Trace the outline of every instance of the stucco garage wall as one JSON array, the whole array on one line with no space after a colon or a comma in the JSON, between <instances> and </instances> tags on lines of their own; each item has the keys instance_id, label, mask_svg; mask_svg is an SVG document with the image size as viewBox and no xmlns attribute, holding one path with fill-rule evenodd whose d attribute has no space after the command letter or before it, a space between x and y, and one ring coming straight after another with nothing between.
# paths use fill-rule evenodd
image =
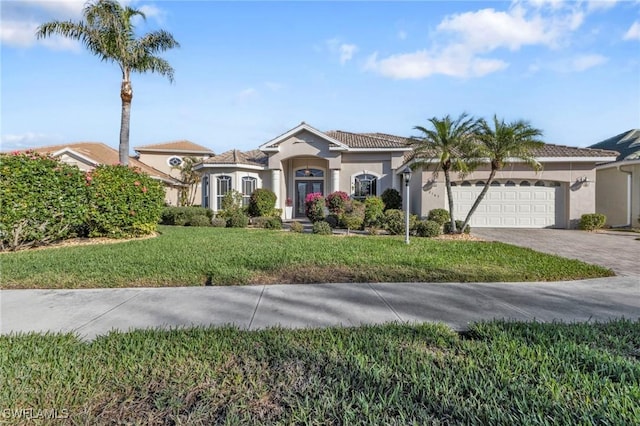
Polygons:
<instances>
[{"instance_id":1,"label":"stucco garage wall","mask_svg":"<svg viewBox=\"0 0 640 426\"><path fill-rule=\"evenodd\" d=\"M627 204L627 184L628 178L626 173L623 173L614 168L610 168L596 171L596 212L603 214L607 217L607 225L614 226L624 225L628 223Z\"/></svg>"},{"instance_id":2,"label":"stucco garage wall","mask_svg":"<svg viewBox=\"0 0 640 426\"><path fill-rule=\"evenodd\" d=\"M543 169L537 172L524 164L518 163L509 164L502 170L496 173L495 179L502 182L512 180L518 183L523 180L527 180L533 185L538 181L550 181L560 183L560 190L557 195L558 199L556 206L558 210L558 226L576 227L582 214L595 212L595 186L596 176L594 162L548 162L543 164ZM435 208L448 208L443 172L439 172L436 178L431 170L421 172L420 204L415 208L422 217ZM465 180L473 182L480 180L487 181L490 171L488 166L483 166L463 178L456 173L451 174L452 181L459 183ZM579 183L578 180L587 180L583 183Z\"/></svg>"}]
</instances>

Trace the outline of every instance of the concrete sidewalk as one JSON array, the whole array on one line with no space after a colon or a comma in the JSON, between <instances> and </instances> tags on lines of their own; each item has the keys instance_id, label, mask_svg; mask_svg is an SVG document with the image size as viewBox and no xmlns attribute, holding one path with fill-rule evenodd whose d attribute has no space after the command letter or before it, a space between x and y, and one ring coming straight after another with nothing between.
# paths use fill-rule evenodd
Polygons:
<instances>
[{"instance_id":1,"label":"concrete sidewalk","mask_svg":"<svg viewBox=\"0 0 640 426\"><path fill-rule=\"evenodd\" d=\"M72 290L0 290L0 333L27 332L74 332L85 339L91 339L115 329L125 331L129 329L199 325L231 325L250 330L274 326L294 328L335 326L339 325L350 326L391 322L443 322L458 330L464 329L472 322L497 318L546 321L598 321L622 317L636 319L640 317L640 279L636 277L615 277L598 279L547 283L386 283L364 284L276 285L263 286L100 289Z\"/></svg>"}]
</instances>

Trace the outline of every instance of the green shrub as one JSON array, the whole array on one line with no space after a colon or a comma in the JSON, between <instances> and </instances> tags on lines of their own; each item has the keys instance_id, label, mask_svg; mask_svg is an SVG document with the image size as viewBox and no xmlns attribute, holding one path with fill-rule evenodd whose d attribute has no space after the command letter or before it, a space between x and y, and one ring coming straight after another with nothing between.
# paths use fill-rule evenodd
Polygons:
<instances>
[{"instance_id":1,"label":"green shrub","mask_svg":"<svg viewBox=\"0 0 640 426\"><path fill-rule=\"evenodd\" d=\"M302 223L298 221L292 221L290 224L290 229L292 232L301 233L304 231L304 227Z\"/></svg>"},{"instance_id":2,"label":"green shrub","mask_svg":"<svg viewBox=\"0 0 640 426\"><path fill-rule=\"evenodd\" d=\"M357 200L350 200L345 203L345 209L344 213L340 215L339 220L340 226L348 230L361 229L364 222L365 212L365 207L364 203Z\"/></svg>"},{"instance_id":3,"label":"green shrub","mask_svg":"<svg viewBox=\"0 0 640 426\"><path fill-rule=\"evenodd\" d=\"M161 213L161 217L160 224L182 226L188 225L195 216L205 216L210 220L213 216L213 211L207 208L195 206L183 206L179 207L169 206L168 207L164 207Z\"/></svg>"},{"instance_id":4,"label":"green shrub","mask_svg":"<svg viewBox=\"0 0 640 426\"><path fill-rule=\"evenodd\" d=\"M386 211L385 212L384 222L383 224L384 228L392 235L399 235L405 233L405 224L406 220L405 216L405 212L401 210L391 209ZM409 228L410 232L415 231L418 221L418 217L415 215L409 215Z\"/></svg>"},{"instance_id":5,"label":"green shrub","mask_svg":"<svg viewBox=\"0 0 640 426\"><path fill-rule=\"evenodd\" d=\"M382 226L384 219L384 211L385 205L381 197L373 196L365 199L364 206L364 218L363 223L365 227L371 227L376 228Z\"/></svg>"},{"instance_id":6,"label":"green shrub","mask_svg":"<svg viewBox=\"0 0 640 426\"><path fill-rule=\"evenodd\" d=\"M329 224L331 228L336 228L339 224L340 222L338 216L335 214L329 214L331 215L327 215L324 220Z\"/></svg>"},{"instance_id":7,"label":"green shrub","mask_svg":"<svg viewBox=\"0 0 640 426\"><path fill-rule=\"evenodd\" d=\"M451 218L448 210L440 208L436 209L431 209L428 214L427 219L428 220L434 221L440 224L441 226L450 221Z\"/></svg>"},{"instance_id":8,"label":"green shrub","mask_svg":"<svg viewBox=\"0 0 640 426\"><path fill-rule=\"evenodd\" d=\"M265 229L278 230L282 229L282 221L281 217L277 216L279 217L270 217L268 221L265 223L264 227Z\"/></svg>"},{"instance_id":9,"label":"green shrub","mask_svg":"<svg viewBox=\"0 0 640 426\"><path fill-rule=\"evenodd\" d=\"M249 223L249 217L241 211L237 211L229 215L226 219L226 226L230 228L246 228Z\"/></svg>"},{"instance_id":10,"label":"green shrub","mask_svg":"<svg viewBox=\"0 0 640 426\"><path fill-rule=\"evenodd\" d=\"M381 197L383 201L385 206L385 210L394 209L398 210L402 209L402 198L400 194L396 189L392 188L388 188L382 193Z\"/></svg>"},{"instance_id":11,"label":"green shrub","mask_svg":"<svg viewBox=\"0 0 640 426\"><path fill-rule=\"evenodd\" d=\"M275 205L277 198L275 193L269 189L261 188L257 188L251 195L248 208L248 214L253 217L270 216L274 216Z\"/></svg>"},{"instance_id":12,"label":"green shrub","mask_svg":"<svg viewBox=\"0 0 640 426\"><path fill-rule=\"evenodd\" d=\"M444 223L443 228L443 232L444 234L448 234L452 233L451 230L451 224L449 220L448 222ZM455 222L457 231L459 234L461 227L462 229L463 221L461 220L457 220ZM464 231L465 234L469 234L471 232L471 228L468 224Z\"/></svg>"},{"instance_id":13,"label":"green shrub","mask_svg":"<svg viewBox=\"0 0 640 426\"><path fill-rule=\"evenodd\" d=\"M186 226L203 227L211 226L211 219L209 218L205 215L197 215L190 218L190 220L184 225Z\"/></svg>"},{"instance_id":14,"label":"green shrub","mask_svg":"<svg viewBox=\"0 0 640 426\"><path fill-rule=\"evenodd\" d=\"M211 226L216 227L226 227L227 225L227 220L224 218L220 217L216 217L211 220Z\"/></svg>"},{"instance_id":15,"label":"green shrub","mask_svg":"<svg viewBox=\"0 0 640 426\"><path fill-rule=\"evenodd\" d=\"M306 196L305 203L305 213L307 217L312 222L322 221L324 218L325 201L323 196L319 193L310 193Z\"/></svg>"},{"instance_id":16,"label":"green shrub","mask_svg":"<svg viewBox=\"0 0 640 426\"><path fill-rule=\"evenodd\" d=\"M121 165L100 165L91 172L87 172L89 205L88 226L89 236L103 236L120 238L125 237L149 234L155 231L161 215L164 203L164 190L162 184L136 169Z\"/></svg>"},{"instance_id":17,"label":"green shrub","mask_svg":"<svg viewBox=\"0 0 640 426\"><path fill-rule=\"evenodd\" d=\"M87 206L87 195L85 174L76 167L64 163L52 158L31 152L0 155L0 249L8 249L15 250L45 244L73 237L82 232L88 211Z\"/></svg>"},{"instance_id":18,"label":"green shrub","mask_svg":"<svg viewBox=\"0 0 640 426\"><path fill-rule=\"evenodd\" d=\"M330 226L327 222L323 221L317 221L313 223L312 232L315 234L326 235L330 235L332 234L332 230Z\"/></svg>"},{"instance_id":19,"label":"green shrub","mask_svg":"<svg viewBox=\"0 0 640 426\"><path fill-rule=\"evenodd\" d=\"M250 223L254 226L258 228L265 228L265 224L270 218L267 216L261 216L257 217L253 217L250 219Z\"/></svg>"},{"instance_id":20,"label":"green shrub","mask_svg":"<svg viewBox=\"0 0 640 426\"><path fill-rule=\"evenodd\" d=\"M326 201L326 206L330 213L338 216L345 211L345 205L350 198L348 194L342 191L335 191L327 196Z\"/></svg>"},{"instance_id":21,"label":"green shrub","mask_svg":"<svg viewBox=\"0 0 640 426\"><path fill-rule=\"evenodd\" d=\"M416 235L420 237L436 237L442 233L442 225L436 221L430 220L424 220L417 222L416 229Z\"/></svg>"},{"instance_id":22,"label":"green shrub","mask_svg":"<svg viewBox=\"0 0 640 426\"><path fill-rule=\"evenodd\" d=\"M579 224L579 229L591 231L603 228L606 222L606 216L603 214L594 213L590 214L582 214Z\"/></svg>"}]
</instances>

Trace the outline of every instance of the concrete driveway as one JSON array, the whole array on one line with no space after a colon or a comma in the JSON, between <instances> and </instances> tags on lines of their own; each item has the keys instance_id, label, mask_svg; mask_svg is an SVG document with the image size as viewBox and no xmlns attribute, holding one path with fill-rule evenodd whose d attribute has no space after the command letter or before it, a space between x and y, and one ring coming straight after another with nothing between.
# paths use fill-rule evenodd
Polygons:
<instances>
[{"instance_id":1,"label":"concrete driveway","mask_svg":"<svg viewBox=\"0 0 640 426\"><path fill-rule=\"evenodd\" d=\"M523 247L527 247L537 251L554 254L583 261L587 263L600 265L612 269L617 275L640 277L640 239L640 234L634 233L613 231L591 232L576 230L504 228L473 228L472 234L483 239L491 241L498 241Z\"/></svg>"}]
</instances>

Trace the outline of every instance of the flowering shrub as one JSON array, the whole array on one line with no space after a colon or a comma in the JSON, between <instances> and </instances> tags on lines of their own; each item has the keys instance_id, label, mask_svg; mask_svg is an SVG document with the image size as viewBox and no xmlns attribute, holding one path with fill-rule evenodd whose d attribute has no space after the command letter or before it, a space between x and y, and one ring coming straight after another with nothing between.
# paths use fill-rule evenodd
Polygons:
<instances>
[{"instance_id":1,"label":"flowering shrub","mask_svg":"<svg viewBox=\"0 0 640 426\"><path fill-rule=\"evenodd\" d=\"M164 204L164 189L160 183L136 169L121 165L101 165L91 172L87 172L86 177L88 196L89 213L87 223L89 236L105 236L117 238L148 234L156 230Z\"/></svg>"},{"instance_id":2,"label":"flowering shrub","mask_svg":"<svg viewBox=\"0 0 640 426\"><path fill-rule=\"evenodd\" d=\"M28 151L24 153L15 152L9 155L0 155L0 250L8 249L15 250L38 245L42 245L76 236L85 220L87 212L86 201L86 180L83 172L77 168L50 157Z\"/></svg>"},{"instance_id":3,"label":"flowering shrub","mask_svg":"<svg viewBox=\"0 0 640 426\"><path fill-rule=\"evenodd\" d=\"M325 202L324 198L321 193L308 193L305 199L305 213L311 222L317 222L323 220L324 216L324 212Z\"/></svg>"},{"instance_id":4,"label":"flowering shrub","mask_svg":"<svg viewBox=\"0 0 640 426\"><path fill-rule=\"evenodd\" d=\"M345 209L345 205L350 198L348 194L342 191L335 191L327 196L326 201L326 206L330 213L337 215L344 213Z\"/></svg>"}]
</instances>

